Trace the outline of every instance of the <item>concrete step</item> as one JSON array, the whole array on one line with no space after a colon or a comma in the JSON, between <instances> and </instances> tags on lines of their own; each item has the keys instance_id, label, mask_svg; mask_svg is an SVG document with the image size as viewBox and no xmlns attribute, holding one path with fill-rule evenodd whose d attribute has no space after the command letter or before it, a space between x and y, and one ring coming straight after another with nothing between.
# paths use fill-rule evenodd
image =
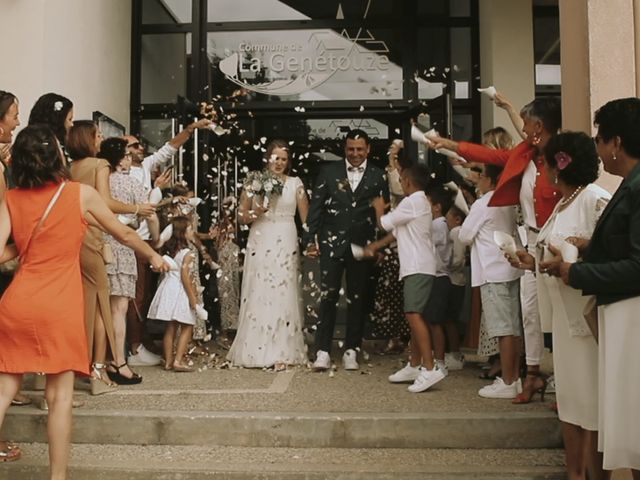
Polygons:
<instances>
[{"instance_id":1,"label":"concrete step","mask_svg":"<svg viewBox=\"0 0 640 480\"><path fill-rule=\"evenodd\" d=\"M208 446L330 448L435 448L474 449L483 448L514 449L561 448L560 425L555 413L534 411L521 412L463 413L328 413L165 411L104 411L80 409L74 412L73 442L80 443L151 445L191 445ZM12 409L5 419L3 436L17 442L46 442L46 413L33 408Z\"/></svg>"},{"instance_id":2,"label":"concrete step","mask_svg":"<svg viewBox=\"0 0 640 480\"><path fill-rule=\"evenodd\" d=\"M353 480L411 480L448 479L452 480L473 478L477 480L552 480L564 478L562 451L542 449L529 450L391 449L273 448L184 446L159 446L75 444L72 449L69 477L75 480L210 480ZM47 446L43 444L22 444L23 457L20 461L2 465L0 469L0 479L23 480L45 479L47 470Z\"/></svg>"}]
</instances>

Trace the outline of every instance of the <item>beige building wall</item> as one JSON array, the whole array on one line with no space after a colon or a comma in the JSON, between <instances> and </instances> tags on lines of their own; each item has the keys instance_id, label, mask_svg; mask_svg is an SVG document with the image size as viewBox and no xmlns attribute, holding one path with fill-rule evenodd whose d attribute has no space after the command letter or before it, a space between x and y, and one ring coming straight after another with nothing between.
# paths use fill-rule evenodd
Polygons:
<instances>
[{"instance_id":1,"label":"beige building wall","mask_svg":"<svg viewBox=\"0 0 640 480\"><path fill-rule=\"evenodd\" d=\"M130 107L131 33L131 0L0 0L0 12L5 48L2 55L2 67L0 71L0 89L7 90L17 95L20 101L22 125L26 125L31 107L40 95L51 91L61 94L73 100L75 119L91 119L92 112L98 110L128 127Z\"/></svg>"},{"instance_id":2,"label":"beige building wall","mask_svg":"<svg viewBox=\"0 0 640 480\"><path fill-rule=\"evenodd\" d=\"M639 14L640 2L632 0L563 0L559 2L560 14L562 88L563 129L595 133L592 123L594 111L607 102L616 98L636 96L637 70L636 57L637 30L636 26L640 21ZM612 192L619 185L620 179L604 172L598 183Z\"/></svg>"},{"instance_id":3,"label":"beige building wall","mask_svg":"<svg viewBox=\"0 0 640 480\"><path fill-rule=\"evenodd\" d=\"M507 96L518 110L533 99L535 94L532 4L531 0L481 0L479 4L481 83L483 87L493 85L502 93ZM483 96L481 106L481 123L483 131L496 126L504 126L516 139L520 138L505 112L494 105L487 97Z\"/></svg>"}]
</instances>

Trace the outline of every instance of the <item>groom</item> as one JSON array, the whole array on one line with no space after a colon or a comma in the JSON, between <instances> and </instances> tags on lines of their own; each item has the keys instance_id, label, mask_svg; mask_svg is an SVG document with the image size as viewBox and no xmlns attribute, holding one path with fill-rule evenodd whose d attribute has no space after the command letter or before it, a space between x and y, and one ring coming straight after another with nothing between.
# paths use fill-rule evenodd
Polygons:
<instances>
[{"instance_id":1,"label":"groom","mask_svg":"<svg viewBox=\"0 0 640 480\"><path fill-rule=\"evenodd\" d=\"M363 246L375 240L377 222L371 203L378 197L383 197L386 204L389 200L388 185L383 171L366 160L370 151L369 138L365 131L355 129L347 134L345 144L346 161L339 161L327 166L319 173L312 195L307 221L307 226L303 239L307 257L320 257L321 283L321 303L315 341L318 355L312 367L315 371L329 370L331 363L329 355L331 349L337 309L343 274L346 270L348 308L348 315L343 363L345 370L355 370L359 368L355 354L362 341L367 301L373 287L372 275L373 267L371 260L358 261L353 257L351 243Z\"/></svg>"}]
</instances>

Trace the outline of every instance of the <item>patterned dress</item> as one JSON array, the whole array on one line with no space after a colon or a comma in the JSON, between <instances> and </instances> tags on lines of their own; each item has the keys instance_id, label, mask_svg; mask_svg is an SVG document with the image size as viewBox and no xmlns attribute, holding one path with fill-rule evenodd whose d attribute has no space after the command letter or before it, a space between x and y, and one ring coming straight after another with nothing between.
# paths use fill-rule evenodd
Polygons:
<instances>
[{"instance_id":1,"label":"patterned dress","mask_svg":"<svg viewBox=\"0 0 640 480\"><path fill-rule=\"evenodd\" d=\"M114 262L106 265L110 288L110 295L135 298L137 275L137 265L134 251L118 242L110 234L105 234L105 242L110 245L114 255ZM125 172L114 172L109 175L111 198L127 204L134 204L145 203L148 197L142 184ZM123 220L128 222L136 220L135 215L118 215Z\"/></svg>"}]
</instances>

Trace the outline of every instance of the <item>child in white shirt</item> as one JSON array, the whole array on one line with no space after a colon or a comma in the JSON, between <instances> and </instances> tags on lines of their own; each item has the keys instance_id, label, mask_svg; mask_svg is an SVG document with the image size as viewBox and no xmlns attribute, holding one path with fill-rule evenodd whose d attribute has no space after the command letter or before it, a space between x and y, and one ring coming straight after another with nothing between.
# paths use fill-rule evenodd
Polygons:
<instances>
[{"instance_id":1,"label":"child in white shirt","mask_svg":"<svg viewBox=\"0 0 640 480\"><path fill-rule=\"evenodd\" d=\"M411 393L423 392L444 378L443 372L437 368L433 359L431 336L423 314L435 278L436 268L436 258L435 251L431 238L431 227L432 219L431 206L424 192L429 179L428 172L424 166L417 164L402 170L400 180L406 196L393 211L384 215L385 206L383 201L374 202L374 207L381 227L391 232L397 241L400 266L400 277L403 281L404 312L411 328L411 360L405 367L389 377L392 383L413 382L408 388ZM368 251L373 253L384 245L384 240L368 245Z\"/></svg>"}]
</instances>

